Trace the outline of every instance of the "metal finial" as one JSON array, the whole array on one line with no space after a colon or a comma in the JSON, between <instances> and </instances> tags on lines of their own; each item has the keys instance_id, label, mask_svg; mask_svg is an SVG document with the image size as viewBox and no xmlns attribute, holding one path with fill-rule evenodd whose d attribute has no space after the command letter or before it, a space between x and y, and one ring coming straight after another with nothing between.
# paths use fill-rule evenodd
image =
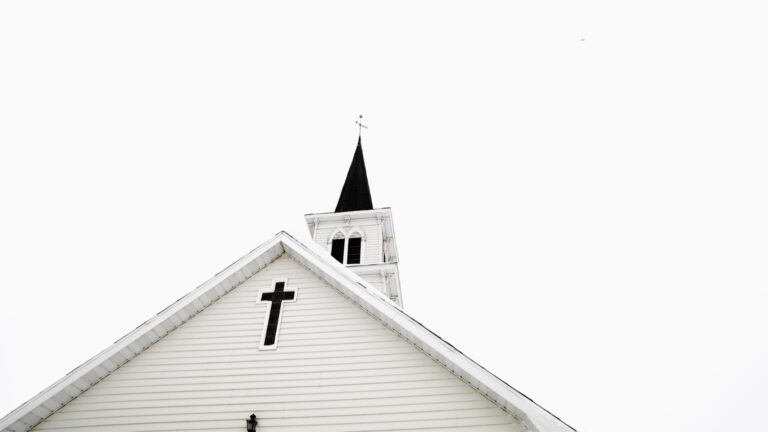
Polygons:
<instances>
[{"instance_id":1,"label":"metal finial","mask_svg":"<svg viewBox=\"0 0 768 432\"><path fill-rule=\"evenodd\" d=\"M361 137L362 129L363 128L368 129L368 127L361 122L363 117L361 113L359 116L359 120L355 122L358 125L359 129L359 137Z\"/></svg>"}]
</instances>

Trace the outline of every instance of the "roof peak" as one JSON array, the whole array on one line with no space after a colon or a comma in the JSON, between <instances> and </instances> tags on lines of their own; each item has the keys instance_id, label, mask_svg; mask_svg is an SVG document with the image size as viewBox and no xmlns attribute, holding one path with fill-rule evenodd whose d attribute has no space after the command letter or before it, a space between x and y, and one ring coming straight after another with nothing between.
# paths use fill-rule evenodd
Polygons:
<instances>
[{"instance_id":1,"label":"roof peak","mask_svg":"<svg viewBox=\"0 0 768 432\"><path fill-rule=\"evenodd\" d=\"M367 177L367 173L364 160L361 141L361 137L359 135L357 146L344 183L335 211L336 213L343 212L361 210L369 210L373 209L372 200Z\"/></svg>"}]
</instances>

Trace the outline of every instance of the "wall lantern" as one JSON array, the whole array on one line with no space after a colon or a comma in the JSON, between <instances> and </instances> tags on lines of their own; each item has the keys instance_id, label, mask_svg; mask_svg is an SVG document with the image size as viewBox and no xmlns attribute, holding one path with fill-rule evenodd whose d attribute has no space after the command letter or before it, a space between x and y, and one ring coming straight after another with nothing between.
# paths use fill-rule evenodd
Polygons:
<instances>
[{"instance_id":1,"label":"wall lantern","mask_svg":"<svg viewBox=\"0 0 768 432\"><path fill-rule=\"evenodd\" d=\"M247 432L256 432L256 427L258 423L257 419L255 414L251 414L249 419L246 420L246 428Z\"/></svg>"}]
</instances>

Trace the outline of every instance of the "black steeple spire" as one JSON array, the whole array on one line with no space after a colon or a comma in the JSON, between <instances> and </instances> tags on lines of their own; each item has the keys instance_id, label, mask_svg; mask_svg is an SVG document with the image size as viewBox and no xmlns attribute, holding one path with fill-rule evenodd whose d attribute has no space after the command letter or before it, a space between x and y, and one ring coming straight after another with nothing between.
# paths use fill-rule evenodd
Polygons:
<instances>
[{"instance_id":1,"label":"black steeple spire","mask_svg":"<svg viewBox=\"0 0 768 432\"><path fill-rule=\"evenodd\" d=\"M336 207L335 212L342 212L373 209L373 206L367 176L360 137L359 137L357 146L340 196Z\"/></svg>"}]
</instances>

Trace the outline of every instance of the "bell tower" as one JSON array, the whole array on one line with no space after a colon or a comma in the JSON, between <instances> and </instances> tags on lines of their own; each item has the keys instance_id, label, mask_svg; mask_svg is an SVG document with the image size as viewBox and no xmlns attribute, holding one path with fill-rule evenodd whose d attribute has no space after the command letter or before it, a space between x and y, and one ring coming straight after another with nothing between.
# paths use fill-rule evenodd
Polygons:
<instances>
[{"instance_id":1,"label":"bell tower","mask_svg":"<svg viewBox=\"0 0 768 432\"><path fill-rule=\"evenodd\" d=\"M373 208L360 137L335 210L330 213L314 213L305 215L305 220L314 241L322 246L338 261L360 276L383 293L402 308L402 298L399 279L397 250L393 225L391 208Z\"/></svg>"}]
</instances>

